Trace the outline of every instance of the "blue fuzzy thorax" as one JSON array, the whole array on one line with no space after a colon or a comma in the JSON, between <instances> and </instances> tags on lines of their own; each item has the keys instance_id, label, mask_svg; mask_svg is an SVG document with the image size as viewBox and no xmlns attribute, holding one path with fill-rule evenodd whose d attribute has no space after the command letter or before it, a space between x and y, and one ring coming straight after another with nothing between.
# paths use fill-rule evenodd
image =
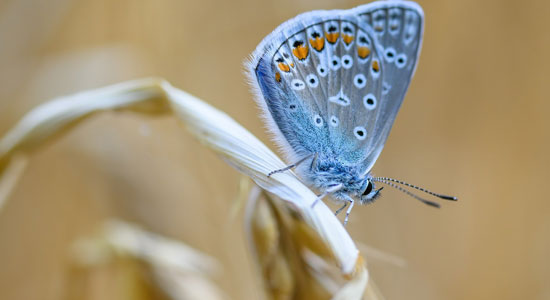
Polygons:
<instances>
[{"instance_id":1,"label":"blue fuzzy thorax","mask_svg":"<svg viewBox=\"0 0 550 300\"><path fill-rule=\"evenodd\" d=\"M323 154L319 154L316 159L302 165L297 170L301 177L309 184L322 191L324 191L334 185L343 184L342 188L331 195L336 200L346 200L350 197L360 199L362 194L366 188L369 179L371 178L370 173L365 176L360 167L348 165L343 163L331 155Z\"/></svg>"}]
</instances>

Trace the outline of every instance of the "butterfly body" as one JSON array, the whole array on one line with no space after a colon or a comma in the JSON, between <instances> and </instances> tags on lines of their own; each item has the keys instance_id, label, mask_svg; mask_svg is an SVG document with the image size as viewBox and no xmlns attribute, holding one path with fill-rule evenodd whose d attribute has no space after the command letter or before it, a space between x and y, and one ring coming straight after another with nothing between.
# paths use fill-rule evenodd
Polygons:
<instances>
[{"instance_id":1,"label":"butterfly body","mask_svg":"<svg viewBox=\"0 0 550 300\"><path fill-rule=\"evenodd\" d=\"M315 11L302 14L282 24L263 40L254 52L248 65L251 81L258 94L257 100L264 114L268 127L290 162L301 161L295 171L307 184L323 192L329 191L334 200L354 203L354 198L364 204L374 200L379 194L372 181L371 170L383 147L416 67L421 44L423 28L423 12L415 2L391 0L374 2L348 10Z\"/></svg>"},{"instance_id":2,"label":"butterfly body","mask_svg":"<svg viewBox=\"0 0 550 300\"><path fill-rule=\"evenodd\" d=\"M366 190L369 180L372 177L369 174L365 175L360 167L343 163L339 161L336 155L319 154L308 162L297 167L296 171L300 177L309 185L321 191L324 191L336 185L341 185L341 188L331 194L335 200L347 201L350 197L359 199L363 204L372 200L365 197L361 197Z\"/></svg>"}]
</instances>

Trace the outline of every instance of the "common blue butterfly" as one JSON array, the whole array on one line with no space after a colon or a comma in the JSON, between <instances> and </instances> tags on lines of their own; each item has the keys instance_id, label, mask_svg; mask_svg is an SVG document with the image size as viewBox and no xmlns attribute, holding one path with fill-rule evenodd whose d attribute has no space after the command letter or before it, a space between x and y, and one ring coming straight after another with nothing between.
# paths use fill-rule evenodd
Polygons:
<instances>
[{"instance_id":1,"label":"common blue butterfly","mask_svg":"<svg viewBox=\"0 0 550 300\"><path fill-rule=\"evenodd\" d=\"M344 202L337 214L349 204L344 225L356 200L363 204L374 201L380 194L380 189L375 189L374 182L380 182L396 188L429 205L438 206L435 202L425 200L396 184L402 184L450 201L457 198L434 193L398 180L382 177L373 177L370 172L384 145L416 67L421 46L423 33L423 11L417 3L406 1L390 0L375 2L347 10L315 11L304 13L282 24L262 41L253 54L248 66L252 83L258 92L257 102L263 110L269 128L290 162L296 163L284 169L273 171L270 175L296 167L296 172L306 183L322 192L318 199L330 194L334 200Z\"/></svg>"}]
</instances>

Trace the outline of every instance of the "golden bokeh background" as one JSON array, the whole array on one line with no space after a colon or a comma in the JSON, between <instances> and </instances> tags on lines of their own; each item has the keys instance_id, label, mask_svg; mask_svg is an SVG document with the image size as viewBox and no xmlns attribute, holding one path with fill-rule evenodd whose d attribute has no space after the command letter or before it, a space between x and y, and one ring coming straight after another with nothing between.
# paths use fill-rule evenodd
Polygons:
<instances>
[{"instance_id":1,"label":"golden bokeh background","mask_svg":"<svg viewBox=\"0 0 550 300\"><path fill-rule=\"evenodd\" d=\"M550 180L550 17L550 2L533 0L519 1L449 1L421 0L427 21L420 64L385 148L374 169L375 174L400 178L441 192L457 195L461 200L434 210L389 188L374 205L354 208L348 229L356 242L404 259L407 265L397 265L366 256L371 276L387 299L550 299L550 204L547 185ZM106 113L88 121L36 153L0 215L0 299L63 299L71 279L69 256L71 245L76 238L94 233L103 220L114 217L142 224L145 228L182 241L220 260L224 270L215 280L231 299L259 299L262 294L246 243L242 211L235 216L230 213L239 194L240 175L187 134L173 117L147 119L134 114ZM3 0L0 5L0 135L4 133L30 109L54 97L144 76L160 76L229 114L271 146L243 75L242 62L266 34L284 21L300 13L315 9L351 8L364 2L337 0L230 1L200 0L49 0ZM109 285L96 278L93 293L80 299L118 299L104 290Z\"/></svg>"}]
</instances>

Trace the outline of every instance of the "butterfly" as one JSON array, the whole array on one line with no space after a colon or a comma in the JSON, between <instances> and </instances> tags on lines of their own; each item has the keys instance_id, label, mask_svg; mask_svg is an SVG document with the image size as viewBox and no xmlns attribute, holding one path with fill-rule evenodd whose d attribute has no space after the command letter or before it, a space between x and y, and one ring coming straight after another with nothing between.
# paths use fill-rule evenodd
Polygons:
<instances>
[{"instance_id":1,"label":"butterfly","mask_svg":"<svg viewBox=\"0 0 550 300\"><path fill-rule=\"evenodd\" d=\"M247 65L252 84L257 94L257 101L263 112L269 129L274 135L276 142L286 155L288 161L295 162L286 168L272 171L268 176L296 167L296 172L305 183L321 192L317 200L329 195L337 202L343 203L337 214L349 204L344 223L345 225L356 200L365 205L379 197L382 188L376 189L375 183L380 182L400 190L431 206L439 206L434 202L426 200L406 190L399 184L423 191L443 199L457 200L453 197L437 194L416 186L391 178L372 176L371 170L382 150L416 68L422 42L424 22L423 11L418 4L408 1L389 0L370 3L347 10L313 11L301 14L279 26L259 44Z\"/></svg>"}]
</instances>

